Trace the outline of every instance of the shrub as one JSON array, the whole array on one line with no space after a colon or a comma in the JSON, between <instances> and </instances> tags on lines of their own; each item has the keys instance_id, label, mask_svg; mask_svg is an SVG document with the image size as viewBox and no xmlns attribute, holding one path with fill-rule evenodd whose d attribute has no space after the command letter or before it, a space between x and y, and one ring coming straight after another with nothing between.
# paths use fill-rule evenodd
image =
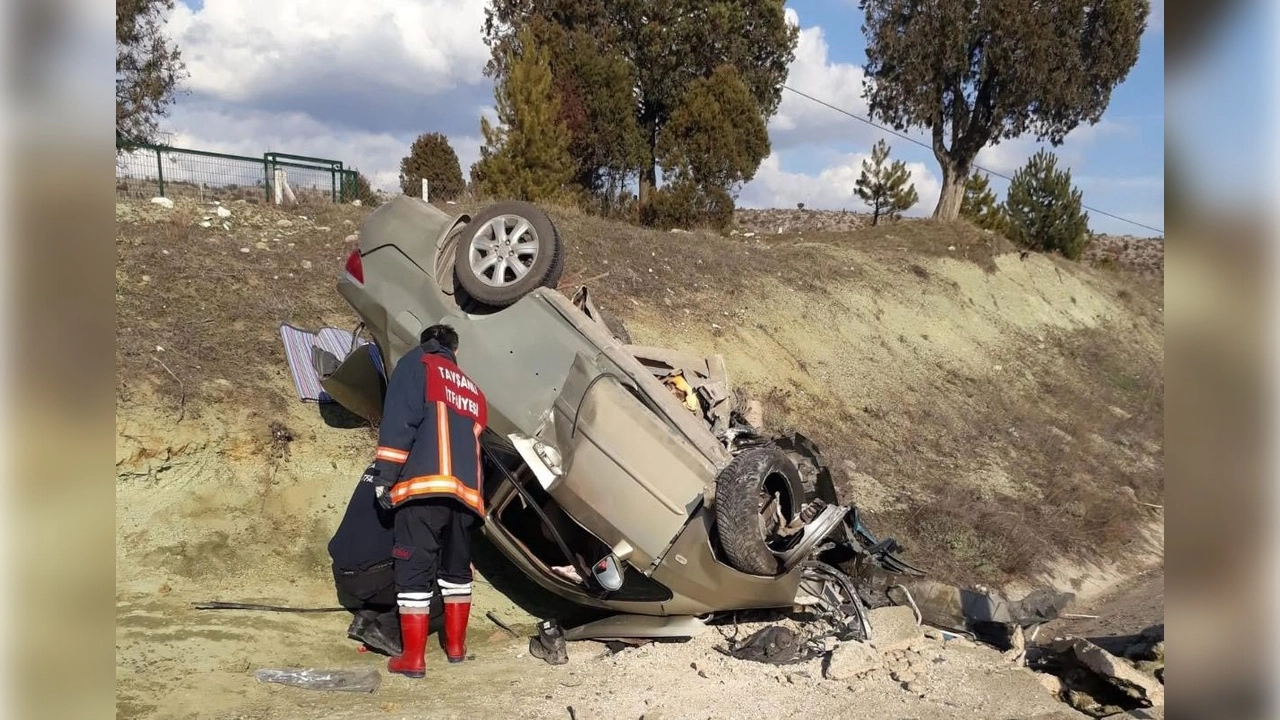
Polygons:
<instances>
[{"instance_id":1,"label":"shrub","mask_svg":"<svg viewBox=\"0 0 1280 720\"><path fill-rule=\"evenodd\" d=\"M379 195L373 190L368 179L363 173L356 171L354 183L353 187L347 188L343 197L343 202L350 202L358 199L362 205L370 207L377 207L381 202Z\"/></svg>"},{"instance_id":2,"label":"shrub","mask_svg":"<svg viewBox=\"0 0 1280 720\"><path fill-rule=\"evenodd\" d=\"M463 190L465 185L456 153L445 136L439 133L423 133L414 141L407 156L402 159L400 167L400 188L406 195L421 196L421 179L427 179L430 200L454 200Z\"/></svg>"},{"instance_id":3,"label":"shrub","mask_svg":"<svg viewBox=\"0 0 1280 720\"><path fill-rule=\"evenodd\" d=\"M715 187L701 188L691 180L679 180L667 184L653 193L652 203L644 209L642 219L644 224L663 229L706 227L722 231L731 225L734 211L734 200L727 190Z\"/></svg>"},{"instance_id":4,"label":"shrub","mask_svg":"<svg viewBox=\"0 0 1280 720\"><path fill-rule=\"evenodd\" d=\"M1073 187L1069 170L1058 170L1056 156L1041 149L1013 176L1005 202L1005 211L1008 221L1007 235L1014 242L1028 249L1049 252L1057 252L1070 259L1079 259L1089 242L1088 215L1082 211L1082 193Z\"/></svg>"}]
</instances>

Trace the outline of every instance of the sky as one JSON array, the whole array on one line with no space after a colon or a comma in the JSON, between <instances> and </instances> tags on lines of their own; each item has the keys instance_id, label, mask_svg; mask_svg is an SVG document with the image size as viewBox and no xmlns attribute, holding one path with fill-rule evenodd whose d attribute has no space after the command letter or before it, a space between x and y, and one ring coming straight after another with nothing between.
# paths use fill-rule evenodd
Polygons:
<instances>
[{"instance_id":1,"label":"sky","mask_svg":"<svg viewBox=\"0 0 1280 720\"><path fill-rule=\"evenodd\" d=\"M333 158L360 169L377 188L398 189L398 164L418 133L436 131L449 136L465 173L479 155L481 114L492 116L493 86L482 72L489 55L480 33L486 0L381 0L375 3L353 3L348 0L180 0L169 18L169 31L182 53L191 76L162 128L173 146L259 156L267 151ZM772 151L739 195L739 207L796 207L865 210L852 191L862 162L877 139L886 138L893 157L907 163L921 201L907 215L930 215L941 188L941 174L932 152L785 90L778 113L768 122ZM1110 105L1099 124L1077 128L1055 152L1071 173L1088 206L1158 229L1164 228L1165 83L1164 79L1163 0L1156 0L1137 64L1113 93ZM786 14L802 30L786 85L859 116L868 117L862 93L864 50L860 13L854 0L789 0ZM995 173L1011 175L1041 146L1028 136L983 149L976 164ZM1146 236L1162 234L1091 211L1090 227L1097 232ZM993 176L992 187L1002 198L1008 182Z\"/></svg>"}]
</instances>

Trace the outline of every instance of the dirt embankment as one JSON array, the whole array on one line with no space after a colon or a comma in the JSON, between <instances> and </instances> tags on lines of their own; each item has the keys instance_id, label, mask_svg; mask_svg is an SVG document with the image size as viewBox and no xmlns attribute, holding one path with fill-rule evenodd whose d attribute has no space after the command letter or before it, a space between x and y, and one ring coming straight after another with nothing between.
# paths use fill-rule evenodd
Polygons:
<instances>
[{"instance_id":1,"label":"dirt embankment","mask_svg":"<svg viewBox=\"0 0 1280 720\"><path fill-rule=\"evenodd\" d=\"M554 214L570 248L566 287L590 278L599 303L624 318L637 342L724 353L733 379L766 401L769 426L802 430L821 443L848 498L869 512L873 529L906 541L909 556L944 578L996 583L1056 568L1044 561L1063 555L1109 562L1133 555L1163 502L1162 290L1159 283L1037 256L1020 259L980 233L921 221L862 231L750 237L648 232L565 212ZM159 207L143 202L117 208L117 655L121 717L297 717L370 712L370 698L336 699L254 684L247 671L261 667L378 664L344 642L345 616L224 613L191 610L191 602L213 599L332 605L325 545L372 445L373 435L295 401L277 334L278 324L353 326L356 320L332 287L365 209L329 206L288 212L248 205ZM540 717L565 717L561 694L587 694L607 673L576 676L517 657L521 649L482 619L487 609L526 629L534 619L483 583L476 600L475 645L493 707ZM462 715L475 687L442 670L428 709L417 685L390 679L374 704L389 717ZM683 682L690 671L679 654L642 663L651 689L617 700L627 712L663 701L663 682ZM760 676L788 693L813 690L801 680ZM977 708L949 711L943 706L915 716L984 716ZM886 679L885 713L907 702ZM662 717L689 716L667 702Z\"/></svg>"},{"instance_id":2,"label":"dirt embankment","mask_svg":"<svg viewBox=\"0 0 1280 720\"><path fill-rule=\"evenodd\" d=\"M740 209L735 214L736 232L762 235L810 233L853 232L864 231L870 227L871 216L862 212L795 209ZM1162 278L1164 271L1164 237L1140 237L1129 235L1122 236L1102 234L1095 236L1085 249L1081 260L1090 266L1106 269L1118 269L1150 279Z\"/></svg>"}]
</instances>

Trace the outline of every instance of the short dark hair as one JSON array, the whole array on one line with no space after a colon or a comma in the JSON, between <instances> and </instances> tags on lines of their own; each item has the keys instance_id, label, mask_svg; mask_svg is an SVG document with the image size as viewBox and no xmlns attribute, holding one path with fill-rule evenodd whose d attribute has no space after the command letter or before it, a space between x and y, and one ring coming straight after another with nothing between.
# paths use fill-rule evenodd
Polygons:
<instances>
[{"instance_id":1,"label":"short dark hair","mask_svg":"<svg viewBox=\"0 0 1280 720\"><path fill-rule=\"evenodd\" d=\"M424 329L420 337L420 343L425 344L430 341L434 340L451 351L456 353L459 343L459 338L456 332L451 326L444 324L437 324Z\"/></svg>"}]
</instances>

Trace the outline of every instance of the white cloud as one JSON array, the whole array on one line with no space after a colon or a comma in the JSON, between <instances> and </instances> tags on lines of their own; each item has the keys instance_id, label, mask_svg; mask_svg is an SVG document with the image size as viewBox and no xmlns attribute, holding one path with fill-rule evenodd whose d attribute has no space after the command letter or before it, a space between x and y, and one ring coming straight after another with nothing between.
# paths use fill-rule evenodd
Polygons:
<instances>
[{"instance_id":1,"label":"white cloud","mask_svg":"<svg viewBox=\"0 0 1280 720\"><path fill-rule=\"evenodd\" d=\"M789 68L787 86L834 106L864 117L867 113L867 105L862 96L863 70L861 66L847 63L832 62L829 57L829 47L822 27L814 26L801 29L794 58ZM769 123L770 136L775 150L805 143L821 144L834 140L848 140L855 136L861 139L879 136L875 130L817 102L784 90L778 111ZM799 26L799 15L789 7L786 11L787 22Z\"/></svg>"},{"instance_id":2,"label":"white cloud","mask_svg":"<svg viewBox=\"0 0 1280 720\"><path fill-rule=\"evenodd\" d=\"M327 0L275 0L206 0L200 8L178 3L168 18L168 30L180 49L190 75L164 129L171 132L168 142L176 146L257 156L268 150L337 159L364 172L375 187L397 188L399 162L419 132L442 132L452 140L465 176L479 154L479 118L492 102L492 84L482 73L490 54L481 37L485 0L386 0L366 4Z\"/></svg>"},{"instance_id":3,"label":"white cloud","mask_svg":"<svg viewBox=\"0 0 1280 720\"><path fill-rule=\"evenodd\" d=\"M1116 177L1082 175L1073 177L1074 182L1082 188L1097 190L1158 190L1163 191L1165 183L1164 177L1159 175Z\"/></svg>"},{"instance_id":4,"label":"white cloud","mask_svg":"<svg viewBox=\"0 0 1280 720\"><path fill-rule=\"evenodd\" d=\"M179 3L170 16L169 31L181 49L191 75L189 86L194 92L233 102L254 102L282 93L331 91L335 78L422 95L432 95L480 81L489 53L481 38L485 0L381 0L375 3L357 3L344 0L314 0L305 3L280 0L208 0L198 10Z\"/></svg>"},{"instance_id":5,"label":"white cloud","mask_svg":"<svg viewBox=\"0 0 1280 720\"><path fill-rule=\"evenodd\" d=\"M854 186L861 171L862 161L870 157L869 153L846 154L814 175L790 172L782 169L779 153L773 153L763 161L753 180L741 193L738 206L752 208L790 208L802 201L807 208L838 210L865 211L865 207L854 192ZM941 182L929 167L919 162L909 162L907 166L919 197L919 202L906 215L922 216L931 214L940 194Z\"/></svg>"},{"instance_id":6,"label":"white cloud","mask_svg":"<svg viewBox=\"0 0 1280 720\"><path fill-rule=\"evenodd\" d=\"M1123 123L1104 119L1095 125L1082 125L1067 135L1062 145L1055 147L1046 142L1037 142L1033 136L1026 135L982 148L975 160L975 164L987 170L1010 176L1023 166L1029 158L1042 148L1054 153L1058 159L1058 166L1075 170L1084 163L1088 147L1102 137L1127 134L1132 130Z\"/></svg>"}]
</instances>

